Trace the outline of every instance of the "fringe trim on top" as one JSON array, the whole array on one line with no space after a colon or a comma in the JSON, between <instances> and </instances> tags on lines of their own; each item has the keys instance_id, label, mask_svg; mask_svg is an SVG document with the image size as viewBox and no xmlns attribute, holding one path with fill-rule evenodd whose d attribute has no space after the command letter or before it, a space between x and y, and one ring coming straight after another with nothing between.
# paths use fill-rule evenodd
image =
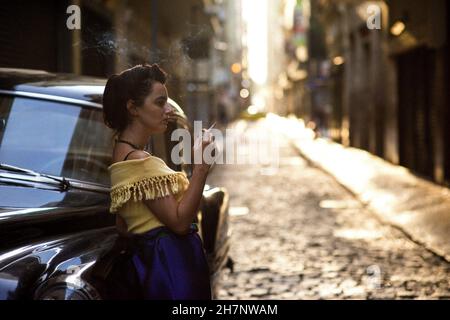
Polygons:
<instances>
[{"instance_id":1,"label":"fringe trim on top","mask_svg":"<svg viewBox=\"0 0 450 320\"><path fill-rule=\"evenodd\" d=\"M163 176L146 177L138 181L119 186L111 189L111 202L110 213L115 212L122 206L132 198L134 202L145 200L151 200L170 195L170 191L174 194L179 192L186 177L178 172L176 173Z\"/></svg>"}]
</instances>

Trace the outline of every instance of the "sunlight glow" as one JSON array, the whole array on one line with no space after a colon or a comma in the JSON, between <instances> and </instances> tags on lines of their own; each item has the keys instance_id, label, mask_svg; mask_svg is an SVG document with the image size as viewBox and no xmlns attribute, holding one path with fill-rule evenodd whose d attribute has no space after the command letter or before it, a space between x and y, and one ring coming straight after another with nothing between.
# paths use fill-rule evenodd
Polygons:
<instances>
[{"instance_id":1,"label":"sunlight glow","mask_svg":"<svg viewBox=\"0 0 450 320\"><path fill-rule=\"evenodd\" d=\"M249 90L244 88L245 89L241 89L240 92L240 97L244 99L248 98L250 94Z\"/></svg>"},{"instance_id":2,"label":"sunlight glow","mask_svg":"<svg viewBox=\"0 0 450 320\"><path fill-rule=\"evenodd\" d=\"M343 64L345 60L344 59L342 56L335 56L337 57L333 58L333 62L335 66L336 65L338 66Z\"/></svg>"},{"instance_id":3,"label":"sunlight glow","mask_svg":"<svg viewBox=\"0 0 450 320\"><path fill-rule=\"evenodd\" d=\"M247 111L250 115L254 115L258 113L258 109L259 109L258 107L254 105L250 105L247 109Z\"/></svg>"},{"instance_id":4,"label":"sunlight glow","mask_svg":"<svg viewBox=\"0 0 450 320\"><path fill-rule=\"evenodd\" d=\"M247 26L247 37L246 35L247 42L246 44L248 48L248 66L250 78L256 83L263 86L267 81L268 65L268 41L267 37L268 33L268 0L243 0L243 18Z\"/></svg>"},{"instance_id":5,"label":"sunlight glow","mask_svg":"<svg viewBox=\"0 0 450 320\"><path fill-rule=\"evenodd\" d=\"M406 27L404 23L400 21L396 21L393 25L390 30L391 34L395 36L398 36L402 34L406 28Z\"/></svg>"},{"instance_id":6,"label":"sunlight glow","mask_svg":"<svg viewBox=\"0 0 450 320\"><path fill-rule=\"evenodd\" d=\"M235 74L237 74L241 72L242 68L240 63L233 63L231 66L231 71Z\"/></svg>"},{"instance_id":7,"label":"sunlight glow","mask_svg":"<svg viewBox=\"0 0 450 320\"><path fill-rule=\"evenodd\" d=\"M370 229L364 229L360 228L362 229L339 229L334 231L333 234L335 237L347 239L352 240L361 240L378 239L383 237L383 233L381 231Z\"/></svg>"},{"instance_id":8,"label":"sunlight glow","mask_svg":"<svg viewBox=\"0 0 450 320\"><path fill-rule=\"evenodd\" d=\"M229 208L229 215L232 216L241 216L249 214L249 212L250 212L248 207L233 207L233 206Z\"/></svg>"}]
</instances>

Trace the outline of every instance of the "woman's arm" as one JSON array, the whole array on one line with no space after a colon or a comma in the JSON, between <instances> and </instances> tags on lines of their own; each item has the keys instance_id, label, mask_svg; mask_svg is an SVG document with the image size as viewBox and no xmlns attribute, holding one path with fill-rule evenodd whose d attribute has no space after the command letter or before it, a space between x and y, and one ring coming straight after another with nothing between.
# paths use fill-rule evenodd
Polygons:
<instances>
[{"instance_id":1,"label":"woman's arm","mask_svg":"<svg viewBox=\"0 0 450 320\"><path fill-rule=\"evenodd\" d=\"M118 231L121 235L126 235L127 233L127 225L125 220L118 214L116 214L116 227Z\"/></svg>"},{"instance_id":2,"label":"woman's arm","mask_svg":"<svg viewBox=\"0 0 450 320\"><path fill-rule=\"evenodd\" d=\"M160 221L174 232L178 234L186 234L189 232L189 228L198 211L208 171L204 169L194 167L193 173L190 182L189 186L180 202L177 202L175 198L172 194L168 196L158 199L145 201L146 204Z\"/></svg>"},{"instance_id":3,"label":"woman's arm","mask_svg":"<svg viewBox=\"0 0 450 320\"><path fill-rule=\"evenodd\" d=\"M180 202L177 202L173 194L160 198L152 200L145 200L144 202L152 212L160 221L174 232L178 234L188 234L190 225L197 214L210 165L206 163L203 158L201 164L194 164L193 171L189 185ZM210 139L207 141L202 141L200 151L204 150L213 141ZM147 156L140 152L135 152L133 158L145 157Z\"/></svg>"}]
</instances>

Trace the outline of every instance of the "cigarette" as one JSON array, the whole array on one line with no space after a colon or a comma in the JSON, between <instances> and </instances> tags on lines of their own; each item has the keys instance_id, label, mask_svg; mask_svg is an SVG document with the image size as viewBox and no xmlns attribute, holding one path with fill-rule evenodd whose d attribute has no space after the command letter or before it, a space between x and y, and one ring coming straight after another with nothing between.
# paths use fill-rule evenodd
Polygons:
<instances>
[{"instance_id":1,"label":"cigarette","mask_svg":"<svg viewBox=\"0 0 450 320\"><path fill-rule=\"evenodd\" d=\"M209 131L216 125L216 122L215 122L210 126L211 127L206 130Z\"/></svg>"},{"instance_id":2,"label":"cigarette","mask_svg":"<svg viewBox=\"0 0 450 320\"><path fill-rule=\"evenodd\" d=\"M207 140L211 139L210 130L215 126L216 122L214 122L211 126L211 127L206 130L205 131L202 136L203 141L209 141Z\"/></svg>"}]
</instances>

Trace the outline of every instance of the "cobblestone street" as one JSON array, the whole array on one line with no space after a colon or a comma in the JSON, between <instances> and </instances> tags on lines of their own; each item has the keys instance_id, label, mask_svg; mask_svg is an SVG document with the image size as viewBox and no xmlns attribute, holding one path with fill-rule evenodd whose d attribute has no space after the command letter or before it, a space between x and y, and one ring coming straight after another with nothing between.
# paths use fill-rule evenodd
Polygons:
<instances>
[{"instance_id":1,"label":"cobblestone street","mask_svg":"<svg viewBox=\"0 0 450 320\"><path fill-rule=\"evenodd\" d=\"M450 299L450 264L409 239L399 230L379 222L373 213L364 208L351 194L328 175L304 161L290 145L280 137L280 167L275 175L262 175L258 165L217 165L208 178L208 184L225 186L230 194L232 238L230 254L235 263L233 273L224 270L219 299L429 299ZM245 132L268 132L263 121L249 124Z\"/></svg>"}]
</instances>

